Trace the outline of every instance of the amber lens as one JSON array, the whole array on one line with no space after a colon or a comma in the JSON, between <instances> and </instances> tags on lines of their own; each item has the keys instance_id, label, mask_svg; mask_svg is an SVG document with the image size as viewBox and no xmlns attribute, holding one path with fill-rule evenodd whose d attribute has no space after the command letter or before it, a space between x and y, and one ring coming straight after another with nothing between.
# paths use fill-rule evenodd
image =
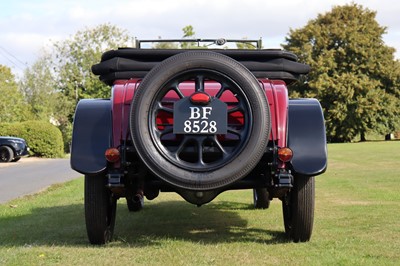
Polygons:
<instances>
[{"instance_id":1,"label":"amber lens","mask_svg":"<svg viewBox=\"0 0 400 266\"><path fill-rule=\"evenodd\" d=\"M278 158L283 162L287 162L291 160L293 156L293 153L291 149L286 147L278 149Z\"/></svg>"},{"instance_id":2,"label":"amber lens","mask_svg":"<svg viewBox=\"0 0 400 266\"><path fill-rule=\"evenodd\" d=\"M113 163L118 161L120 158L120 153L118 149L116 148L110 148L106 150L105 154L106 160Z\"/></svg>"}]
</instances>

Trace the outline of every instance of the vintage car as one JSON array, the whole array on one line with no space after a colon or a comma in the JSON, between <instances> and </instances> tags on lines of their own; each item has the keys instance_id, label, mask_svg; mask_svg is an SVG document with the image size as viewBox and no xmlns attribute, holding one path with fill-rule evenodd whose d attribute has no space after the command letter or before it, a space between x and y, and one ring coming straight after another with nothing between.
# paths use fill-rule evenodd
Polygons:
<instances>
[{"instance_id":1,"label":"vintage car","mask_svg":"<svg viewBox=\"0 0 400 266\"><path fill-rule=\"evenodd\" d=\"M22 157L28 155L28 147L25 140L21 138L15 137L5 136L1 136L0 139L0 162L15 162L19 161Z\"/></svg>"},{"instance_id":2,"label":"vintage car","mask_svg":"<svg viewBox=\"0 0 400 266\"><path fill-rule=\"evenodd\" d=\"M111 87L111 99L84 99L79 102L75 112L71 156L71 167L85 176L84 200L87 234L91 244L104 244L112 239L115 223L116 203L119 198L126 198L129 211L139 211L143 206L143 198L154 199L162 192L175 192L188 202L200 206L211 201L221 193L228 190L249 189L253 191L255 208L268 208L271 199L277 198L282 201L284 227L288 238L295 242L309 241L313 230L314 212L314 177L324 172L327 166L327 156L325 126L321 107L317 99L289 99L287 86L310 71L309 66L298 62L294 54L281 50L262 49L260 40L245 40L254 44L255 49L231 49L225 45L241 40L209 39L197 40L171 40L198 43L209 43L223 48L204 45L193 49L149 49L144 47L149 41L137 41L136 48L122 48L105 52L100 62L92 67L92 72Z\"/></svg>"}]
</instances>

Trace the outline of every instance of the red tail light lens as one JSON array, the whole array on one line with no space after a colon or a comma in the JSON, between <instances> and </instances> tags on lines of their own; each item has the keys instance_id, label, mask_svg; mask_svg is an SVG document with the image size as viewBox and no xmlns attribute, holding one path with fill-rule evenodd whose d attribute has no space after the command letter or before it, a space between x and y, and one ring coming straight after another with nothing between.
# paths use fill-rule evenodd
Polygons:
<instances>
[{"instance_id":1,"label":"red tail light lens","mask_svg":"<svg viewBox=\"0 0 400 266\"><path fill-rule=\"evenodd\" d=\"M190 101L194 104L206 105L211 101L211 97L206 93L202 92L196 92L190 96Z\"/></svg>"},{"instance_id":2,"label":"red tail light lens","mask_svg":"<svg viewBox=\"0 0 400 266\"><path fill-rule=\"evenodd\" d=\"M106 160L112 163L114 163L120 160L120 153L118 149L116 148L110 148L106 150L105 155Z\"/></svg>"},{"instance_id":3,"label":"red tail light lens","mask_svg":"<svg viewBox=\"0 0 400 266\"><path fill-rule=\"evenodd\" d=\"M293 156L293 151L289 148L285 147L283 148L279 148L278 151L278 158L283 162L287 162L291 161L291 160Z\"/></svg>"}]
</instances>

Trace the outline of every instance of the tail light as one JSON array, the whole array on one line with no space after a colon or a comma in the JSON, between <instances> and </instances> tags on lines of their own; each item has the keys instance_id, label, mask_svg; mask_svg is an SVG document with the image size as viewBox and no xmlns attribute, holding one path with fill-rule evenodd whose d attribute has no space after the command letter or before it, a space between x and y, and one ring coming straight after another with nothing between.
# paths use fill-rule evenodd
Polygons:
<instances>
[{"instance_id":1,"label":"tail light","mask_svg":"<svg viewBox=\"0 0 400 266\"><path fill-rule=\"evenodd\" d=\"M114 163L120 160L120 153L118 149L116 148L108 148L105 153L105 157L108 162Z\"/></svg>"},{"instance_id":2,"label":"tail light","mask_svg":"<svg viewBox=\"0 0 400 266\"><path fill-rule=\"evenodd\" d=\"M293 152L290 148L286 147L283 147L278 149L278 158L283 162L287 162L291 161L291 160L293 156Z\"/></svg>"},{"instance_id":3,"label":"tail light","mask_svg":"<svg viewBox=\"0 0 400 266\"><path fill-rule=\"evenodd\" d=\"M193 104L206 105L210 103L211 99L211 98L207 93L203 92L196 92L190 96L190 100Z\"/></svg>"}]
</instances>

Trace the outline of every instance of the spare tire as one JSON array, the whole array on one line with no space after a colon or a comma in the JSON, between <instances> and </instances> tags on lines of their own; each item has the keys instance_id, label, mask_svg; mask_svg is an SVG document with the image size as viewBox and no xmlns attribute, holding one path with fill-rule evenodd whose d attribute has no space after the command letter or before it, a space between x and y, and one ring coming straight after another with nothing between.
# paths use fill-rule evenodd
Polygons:
<instances>
[{"instance_id":1,"label":"spare tire","mask_svg":"<svg viewBox=\"0 0 400 266\"><path fill-rule=\"evenodd\" d=\"M258 163L265 151L269 139L270 127L270 112L265 92L258 81L248 69L234 59L218 53L203 51L190 51L175 55L163 61L151 70L142 81L135 93L130 112L130 129L133 142L136 150L141 159L152 172L161 179L176 187L191 190L211 190L226 186L246 176ZM176 101L184 99L190 96L190 86L193 92L206 92L210 97L227 103L227 134L174 134L173 128L174 106Z\"/></svg>"}]
</instances>

